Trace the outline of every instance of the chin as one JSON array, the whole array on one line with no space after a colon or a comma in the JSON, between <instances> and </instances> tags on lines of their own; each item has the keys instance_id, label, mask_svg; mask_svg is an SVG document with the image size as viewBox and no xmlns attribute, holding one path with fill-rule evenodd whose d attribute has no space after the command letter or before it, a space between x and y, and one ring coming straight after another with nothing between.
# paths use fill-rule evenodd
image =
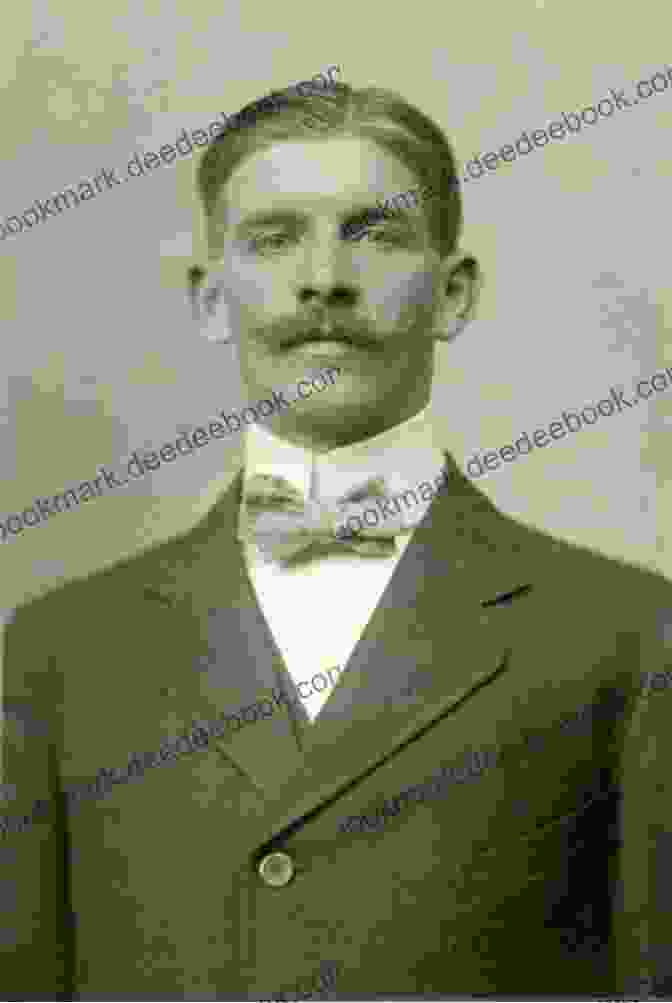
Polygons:
<instances>
[{"instance_id":1,"label":"chin","mask_svg":"<svg viewBox=\"0 0 672 1003\"><path fill-rule=\"evenodd\" d=\"M303 411L297 417L302 425L306 428L312 427L316 431L321 430L325 432L349 435L353 435L357 438L365 438L369 435L368 430L372 424L377 425L380 421L382 410L380 402L366 401L345 401L339 406L326 407Z\"/></svg>"},{"instance_id":2,"label":"chin","mask_svg":"<svg viewBox=\"0 0 672 1003\"><path fill-rule=\"evenodd\" d=\"M368 387L354 388L332 386L324 393L296 403L297 411L306 416L312 415L322 418L345 419L360 415L363 410L368 410L376 407L376 399L371 394Z\"/></svg>"}]
</instances>

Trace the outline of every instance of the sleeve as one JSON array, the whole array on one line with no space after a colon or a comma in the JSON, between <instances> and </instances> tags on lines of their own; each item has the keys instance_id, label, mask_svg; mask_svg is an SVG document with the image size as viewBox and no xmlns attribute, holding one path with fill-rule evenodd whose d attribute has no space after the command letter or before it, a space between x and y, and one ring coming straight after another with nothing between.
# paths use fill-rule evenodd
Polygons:
<instances>
[{"instance_id":1,"label":"sleeve","mask_svg":"<svg viewBox=\"0 0 672 1003\"><path fill-rule=\"evenodd\" d=\"M672 998L672 586L668 583L663 603L658 604L654 622L640 637L639 688L632 715L628 718L622 737L619 784L620 793L616 893L613 930L618 991L642 998Z\"/></svg>"},{"instance_id":2,"label":"sleeve","mask_svg":"<svg viewBox=\"0 0 672 1003\"><path fill-rule=\"evenodd\" d=\"M0 803L0 999L21 1001L72 999L69 972L68 912L67 907L63 802L59 792L55 765L53 724L57 702L50 673L49 636L40 613L41 600L16 612L4 631L2 674L0 678L0 781L4 795Z\"/></svg>"}]
</instances>

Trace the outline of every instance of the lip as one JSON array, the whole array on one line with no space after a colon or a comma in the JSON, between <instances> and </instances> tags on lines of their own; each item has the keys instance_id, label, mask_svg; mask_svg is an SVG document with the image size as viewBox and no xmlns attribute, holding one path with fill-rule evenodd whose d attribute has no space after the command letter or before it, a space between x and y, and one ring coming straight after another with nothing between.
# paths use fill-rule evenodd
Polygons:
<instances>
[{"instance_id":1,"label":"lip","mask_svg":"<svg viewBox=\"0 0 672 1003\"><path fill-rule=\"evenodd\" d=\"M301 335L298 341L299 346L307 343L326 342L342 342L348 344L353 344L353 339L345 329L341 329L315 327Z\"/></svg>"},{"instance_id":2,"label":"lip","mask_svg":"<svg viewBox=\"0 0 672 1003\"><path fill-rule=\"evenodd\" d=\"M356 347L349 339L341 338L316 338L318 337L304 340L294 347L294 351L313 356L340 356L357 351Z\"/></svg>"}]
</instances>

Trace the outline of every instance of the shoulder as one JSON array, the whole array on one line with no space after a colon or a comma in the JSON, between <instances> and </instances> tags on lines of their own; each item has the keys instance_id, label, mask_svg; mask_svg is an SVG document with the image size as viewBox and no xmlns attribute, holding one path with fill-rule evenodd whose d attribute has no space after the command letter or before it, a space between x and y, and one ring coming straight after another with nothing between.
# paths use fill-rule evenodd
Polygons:
<instances>
[{"instance_id":1,"label":"shoulder","mask_svg":"<svg viewBox=\"0 0 672 1003\"><path fill-rule=\"evenodd\" d=\"M123 607L132 603L144 584L154 578L158 569L175 563L194 530L187 533L151 545L147 548L117 560L84 576L66 581L30 597L17 606L5 620L3 645L5 662L11 665L13 654L26 651L52 653L60 640L87 632L88 619L101 611L110 619L123 616Z\"/></svg>"},{"instance_id":2,"label":"shoulder","mask_svg":"<svg viewBox=\"0 0 672 1003\"><path fill-rule=\"evenodd\" d=\"M241 477L239 472L219 496L213 505L192 525L166 540L159 540L86 575L58 585L18 606L6 624L5 631L10 636L32 631L63 634L67 628L76 631L72 618L78 623L80 632L86 625L88 615L105 615L109 623L114 618L120 619L129 608L137 607L138 596L158 585L180 581L192 565L209 546L222 539L233 539L240 496Z\"/></svg>"},{"instance_id":3,"label":"shoulder","mask_svg":"<svg viewBox=\"0 0 672 1003\"><path fill-rule=\"evenodd\" d=\"M605 554L584 544L557 538L546 532L526 527L540 551L553 556L557 562L557 570L562 576L562 584L576 593L585 593L589 591L595 605L606 606L612 604L614 610L624 606L636 616L660 604L672 607L672 582L657 570Z\"/></svg>"},{"instance_id":4,"label":"shoulder","mask_svg":"<svg viewBox=\"0 0 672 1003\"><path fill-rule=\"evenodd\" d=\"M508 564L517 565L551 593L563 592L567 603L589 601L593 609L609 607L615 611L625 608L636 618L661 605L672 608L672 581L656 570L605 554L586 544L555 536L550 531L522 521L519 517L503 510L452 462L455 469L446 468L449 478L444 498L447 523L442 524L446 540L450 544L450 528L456 520L450 514L457 512L461 525L460 533L468 535L475 547L483 546ZM455 494L458 501L450 502Z\"/></svg>"},{"instance_id":5,"label":"shoulder","mask_svg":"<svg viewBox=\"0 0 672 1003\"><path fill-rule=\"evenodd\" d=\"M590 638L603 646L605 662L613 659L622 665L627 662L635 676L663 660L672 664L672 582L657 571L603 554L584 545L554 537L545 531L519 523L507 516L509 531L520 553L545 614L542 618L547 625L554 622L563 625L563 629L576 635L576 644L583 644Z\"/></svg>"}]
</instances>

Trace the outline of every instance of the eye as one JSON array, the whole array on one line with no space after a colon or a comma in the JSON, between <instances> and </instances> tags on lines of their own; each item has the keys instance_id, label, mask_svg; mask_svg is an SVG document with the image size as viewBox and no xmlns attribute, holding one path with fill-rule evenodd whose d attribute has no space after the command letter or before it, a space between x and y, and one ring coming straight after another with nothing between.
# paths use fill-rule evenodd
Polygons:
<instances>
[{"instance_id":1,"label":"eye","mask_svg":"<svg viewBox=\"0 0 672 1003\"><path fill-rule=\"evenodd\" d=\"M262 252L270 252L283 250L289 243L289 235L285 233L269 233L256 236L250 241L250 247L255 251Z\"/></svg>"},{"instance_id":2,"label":"eye","mask_svg":"<svg viewBox=\"0 0 672 1003\"><path fill-rule=\"evenodd\" d=\"M392 228L381 226L371 226L363 229L354 235L353 239L357 242L364 240L368 243L373 243L383 247L401 246L408 239L408 235Z\"/></svg>"},{"instance_id":3,"label":"eye","mask_svg":"<svg viewBox=\"0 0 672 1003\"><path fill-rule=\"evenodd\" d=\"M369 235L372 242L380 243L393 242L399 242L401 239L401 235L382 228L377 228L370 231Z\"/></svg>"}]
</instances>

